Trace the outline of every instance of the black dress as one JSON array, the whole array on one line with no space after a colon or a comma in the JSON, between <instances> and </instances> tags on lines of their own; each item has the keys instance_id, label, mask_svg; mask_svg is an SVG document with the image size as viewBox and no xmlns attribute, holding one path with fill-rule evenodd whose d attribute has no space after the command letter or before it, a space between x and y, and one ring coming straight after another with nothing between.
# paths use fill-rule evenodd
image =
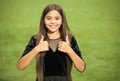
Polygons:
<instances>
[{"instance_id":1,"label":"black dress","mask_svg":"<svg viewBox=\"0 0 120 81\"><path fill-rule=\"evenodd\" d=\"M54 52L50 46L49 47L49 51L46 52L44 59L44 63L43 67L44 67L43 69L44 81L69 81L67 75L68 75L67 72L67 67L66 58L67 54L64 53L59 51L57 47L55 51ZM32 50L35 46L36 44L36 39L32 36L30 40L23 53L22 57ZM81 53L75 38L73 36L71 39L71 46L72 48L79 57L82 58ZM35 80L37 81L37 79Z\"/></svg>"}]
</instances>

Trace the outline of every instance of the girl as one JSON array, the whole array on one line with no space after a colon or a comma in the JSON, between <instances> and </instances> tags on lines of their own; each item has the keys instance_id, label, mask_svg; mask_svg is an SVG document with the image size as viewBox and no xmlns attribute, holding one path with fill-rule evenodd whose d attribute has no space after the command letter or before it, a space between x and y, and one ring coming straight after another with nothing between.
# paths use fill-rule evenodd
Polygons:
<instances>
[{"instance_id":1,"label":"girl","mask_svg":"<svg viewBox=\"0 0 120 81\"><path fill-rule=\"evenodd\" d=\"M55 4L49 4L44 10L41 17L40 23L40 27L38 35L36 35L32 36L26 48L23 53L23 54L18 62L18 69L22 70L26 68L30 64L34 57L35 58L36 56L36 72L37 78L36 76L36 81L72 81L71 76L72 63L74 65L78 71L83 72L85 68L85 64L82 58L81 53L79 49L78 45L75 38L71 34L67 24L66 18L62 8L59 5Z\"/></svg>"}]
</instances>

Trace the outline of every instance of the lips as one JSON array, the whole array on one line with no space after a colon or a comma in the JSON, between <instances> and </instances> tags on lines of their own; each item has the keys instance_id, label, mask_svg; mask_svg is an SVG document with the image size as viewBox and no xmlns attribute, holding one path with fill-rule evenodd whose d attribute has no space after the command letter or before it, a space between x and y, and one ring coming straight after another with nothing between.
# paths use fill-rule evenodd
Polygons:
<instances>
[{"instance_id":1,"label":"lips","mask_svg":"<svg viewBox=\"0 0 120 81\"><path fill-rule=\"evenodd\" d=\"M49 25L49 27L53 29L57 27L57 25Z\"/></svg>"}]
</instances>

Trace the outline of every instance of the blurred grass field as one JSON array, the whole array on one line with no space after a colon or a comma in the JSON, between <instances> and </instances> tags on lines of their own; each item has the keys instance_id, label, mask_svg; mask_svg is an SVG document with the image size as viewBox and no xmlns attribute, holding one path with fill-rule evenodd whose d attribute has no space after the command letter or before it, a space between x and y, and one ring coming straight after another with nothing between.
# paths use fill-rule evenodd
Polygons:
<instances>
[{"instance_id":1,"label":"blurred grass field","mask_svg":"<svg viewBox=\"0 0 120 81\"><path fill-rule=\"evenodd\" d=\"M72 73L73 81L119 81L120 72L119 68L120 68L119 58L120 60L120 26L120 1L118 0L0 0L0 81L35 81L36 76L35 69L35 59L31 64L26 70L20 71L17 68L17 62L21 55L23 51L31 36L37 33L38 31L40 17L43 9L47 4L54 3L60 4L63 7L66 14L67 20L70 28L73 34L76 38L82 52L82 55L86 62L86 71L82 73L78 72L77 70L73 68Z\"/></svg>"}]
</instances>

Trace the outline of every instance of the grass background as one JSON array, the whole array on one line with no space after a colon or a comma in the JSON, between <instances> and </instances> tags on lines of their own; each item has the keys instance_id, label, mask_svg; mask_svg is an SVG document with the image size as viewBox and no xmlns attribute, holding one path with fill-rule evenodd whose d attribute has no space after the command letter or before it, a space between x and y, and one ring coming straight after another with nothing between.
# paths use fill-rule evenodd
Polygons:
<instances>
[{"instance_id":1,"label":"grass background","mask_svg":"<svg viewBox=\"0 0 120 81\"><path fill-rule=\"evenodd\" d=\"M82 52L82 56L83 56L86 62L86 71L83 73L78 72L77 70L73 68L72 73L73 81L118 81L120 80L119 75L120 77L120 65L119 61L120 57L120 36L119 38L120 30L120 0L0 0L0 81L35 81L35 59L27 69L23 71L19 71L17 68L17 62L23 51L31 36L37 33L38 31L39 22L41 14L43 9L46 5L51 3L55 3L59 4L64 8L69 26L72 32L75 36L77 40Z\"/></svg>"}]
</instances>

